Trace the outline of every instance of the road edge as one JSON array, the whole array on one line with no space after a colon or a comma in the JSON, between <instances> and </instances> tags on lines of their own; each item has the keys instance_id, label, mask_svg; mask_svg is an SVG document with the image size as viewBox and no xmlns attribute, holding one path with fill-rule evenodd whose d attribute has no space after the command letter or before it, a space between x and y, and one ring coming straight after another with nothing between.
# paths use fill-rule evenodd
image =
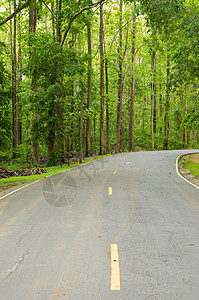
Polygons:
<instances>
[{"instance_id":1,"label":"road edge","mask_svg":"<svg viewBox=\"0 0 199 300\"><path fill-rule=\"evenodd\" d=\"M82 164L80 164L76 166L70 168L61 172L50 175L45 177L46 178L39 179L21 186L18 188L0 197L0 201L5 198L15 193L16 192L36 183L42 180L44 180L49 177L54 176L61 173L66 172L79 167L80 166L91 162L85 162ZM99 157L93 160L94 161L96 161L104 158L104 156L100 157Z\"/></svg>"},{"instance_id":2,"label":"road edge","mask_svg":"<svg viewBox=\"0 0 199 300\"><path fill-rule=\"evenodd\" d=\"M54 176L61 173L71 170L71 168L66 170L65 170L61 172L57 173L47 176L44 178L39 179L32 182L26 184L6 194L0 197L0 201L8 196L12 195L13 194L18 191L23 189L40 181L44 180L49 177ZM76 167L75 165L74 169Z\"/></svg>"},{"instance_id":3,"label":"road edge","mask_svg":"<svg viewBox=\"0 0 199 300\"><path fill-rule=\"evenodd\" d=\"M198 189L199 189L199 187L190 181L188 180L183 176L182 175L179 170L179 162L180 158L186 155L188 155L191 153L186 153L188 154L183 154L179 155L176 159L176 171L179 176L184 180L190 184Z\"/></svg>"}]
</instances>

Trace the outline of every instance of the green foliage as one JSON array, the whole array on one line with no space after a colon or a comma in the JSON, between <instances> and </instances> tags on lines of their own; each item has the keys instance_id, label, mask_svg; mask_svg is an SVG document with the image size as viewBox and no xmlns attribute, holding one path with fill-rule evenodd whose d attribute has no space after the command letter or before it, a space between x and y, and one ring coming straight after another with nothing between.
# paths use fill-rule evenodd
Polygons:
<instances>
[{"instance_id":1,"label":"green foliage","mask_svg":"<svg viewBox=\"0 0 199 300\"><path fill-rule=\"evenodd\" d=\"M11 150L17 162L23 163L32 159L32 145L38 141L41 155L47 157L49 152L49 144L53 139L54 145L54 150L49 159L49 165L59 164L59 154L68 149L72 151L79 151L79 120L81 108L82 86L83 82L83 145L85 151L86 129L86 123L88 116L91 120L91 135L92 151L99 151L100 129L100 62L99 39L99 8L85 10L73 23L62 48L58 42L57 25L61 25L61 31L62 37L69 23L77 12L90 3L90 0L63 0L61 11L56 8L56 2L51 8L50 1L45 2L53 11L53 15L40 1L36 3L37 17L37 29L35 34L29 34L29 15L24 11L18 20L22 32L17 32L17 96L19 100L20 116L22 123L22 145L12 151L13 128L12 83L11 69L10 30L8 26L2 26L0 49L0 159L5 160L5 152L9 159ZM106 2L103 6L104 12L104 33L105 41L104 48L108 71L108 96L105 90L105 110L107 102L109 107L109 137L111 151L115 150L117 114L118 88L118 48L122 54L122 78L124 82L123 104L124 122L124 142L126 151L129 144L129 107L131 91L131 79L133 63L131 50L133 38L132 20L136 15L136 35L135 44L136 58L134 63L135 89L134 125L135 145L136 149L152 149L152 82L156 84L156 132L154 136L155 149L159 150L163 149L165 142L165 136L166 92L169 92L169 149L178 149L184 147L184 128L188 127L188 133L194 129L197 133L199 128L198 103L199 45L198 33L199 29L199 6L197 0L145 0L137 1L135 10L132 0L123 1L122 47L119 48L119 22L120 13L118 1L114 0ZM88 62L92 62L92 107L87 109L87 88ZM88 55L87 25L91 26L92 56ZM156 51L156 75L152 68L152 55ZM167 57L170 53L170 75L167 79ZM20 54L19 43L22 51L23 62L22 71L20 67ZM189 147L193 146L193 137L189 137ZM186 100L188 112L186 116ZM194 108L196 112L192 114Z\"/></svg>"},{"instance_id":2,"label":"green foliage","mask_svg":"<svg viewBox=\"0 0 199 300\"><path fill-rule=\"evenodd\" d=\"M187 126L185 127L187 127L191 130L196 130L196 132L199 127L199 113L194 111L193 111L189 113L183 117L181 125L183 127Z\"/></svg>"},{"instance_id":3,"label":"green foliage","mask_svg":"<svg viewBox=\"0 0 199 300\"><path fill-rule=\"evenodd\" d=\"M175 29L176 23L178 24L179 19L184 11L185 7L184 6L184 0L140 0L142 6L141 9L146 15L147 23L147 25L157 29L161 32L165 32L168 36L172 34L172 30Z\"/></svg>"},{"instance_id":4,"label":"green foliage","mask_svg":"<svg viewBox=\"0 0 199 300\"><path fill-rule=\"evenodd\" d=\"M1 42L0 45L0 97L0 150L5 150L9 149L10 145L11 133L11 117L12 119L11 112L11 107L10 98L11 94L10 91L9 78L9 74L6 68L3 55L5 55L5 44Z\"/></svg>"}]
</instances>

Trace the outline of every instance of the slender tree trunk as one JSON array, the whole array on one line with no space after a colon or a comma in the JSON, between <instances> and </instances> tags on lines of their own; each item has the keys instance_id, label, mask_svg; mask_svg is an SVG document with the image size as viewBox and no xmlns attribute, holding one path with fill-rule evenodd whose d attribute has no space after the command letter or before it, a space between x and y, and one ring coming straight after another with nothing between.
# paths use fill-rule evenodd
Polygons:
<instances>
[{"instance_id":1,"label":"slender tree trunk","mask_svg":"<svg viewBox=\"0 0 199 300\"><path fill-rule=\"evenodd\" d=\"M135 91L135 49L136 31L136 2L134 2L134 9L133 26L133 30L132 35L133 33L132 43L132 47L131 51L132 57L132 62L131 79L131 83L130 102L130 106L129 125L129 151L134 151L134 109Z\"/></svg>"},{"instance_id":2,"label":"slender tree trunk","mask_svg":"<svg viewBox=\"0 0 199 300\"><path fill-rule=\"evenodd\" d=\"M88 77L87 100L87 109L90 110L91 106L91 94L92 88L91 83L92 65L92 54L91 35L91 29L89 24L87 27L88 49L88 53L89 57L88 66ZM91 154L91 120L90 116L88 116L86 122L86 156L90 156Z\"/></svg>"},{"instance_id":3,"label":"slender tree trunk","mask_svg":"<svg viewBox=\"0 0 199 300\"><path fill-rule=\"evenodd\" d=\"M120 138L121 122L122 104L122 14L123 4L123 0L120 0L120 12L119 31L119 38L118 57L118 94L117 111L117 115L116 134L116 153L119 153L120 151Z\"/></svg>"},{"instance_id":4,"label":"slender tree trunk","mask_svg":"<svg viewBox=\"0 0 199 300\"><path fill-rule=\"evenodd\" d=\"M185 128L185 149L189 148L188 147L188 138L187 125ZM185 99L186 103L185 101L185 110L187 116L188 109L187 96L185 92L186 101Z\"/></svg>"},{"instance_id":5,"label":"slender tree trunk","mask_svg":"<svg viewBox=\"0 0 199 300\"><path fill-rule=\"evenodd\" d=\"M166 95L165 112L165 116L164 120L165 124L164 133L165 137L164 144L164 149L166 150L168 149L169 137L169 105L170 95L169 86L170 70L170 56L168 53L167 58L167 74L166 91Z\"/></svg>"},{"instance_id":6,"label":"slender tree trunk","mask_svg":"<svg viewBox=\"0 0 199 300\"><path fill-rule=\"evenodd\" d=\"M75 134L74 127L74 121L72 120L70 127L71 128L70 131L70 141L71 139L70 150L73 151L74 149L74 132ZM71 111L72 115L74 111L73 105L74 107L74 85L75 84L71 83Z\"/></svg>"},{"instance_id":7,"label":"slender tree trunk","mask_svg":"<svg viewBox=\"0 0 199 300\"><path fill-rule=\"evenodd\" d=\"M54 13L55 15L54 9L55 5L54 4L54 0L52 0L51 3L51 9L53 13L52 18L52 31L54 37L55 35L55 20Z\"/></svg>"},{"instance_id":8,"label":"slender tree trunk","mask_svg":"<svg viewBox=\"0 0 199 300\"><path fill-rule=\"evenodd\" d=\"M63 130L64 132L63 123L63 100L58 99L60 100L58 100L57 108L57 112L59 120L59 125L61 129L60 132L58 130L57 136L58 144L58 148L61 153L64 153L64 141ZM61 35L61 14L62 4L62 0L57 0L57 11L56 34L56 38L59 44L61 43L62 36ZM60 133L61 132L63 133Z\"/></svg>"},{"instance_id":9,"label":"slender tree trunk","mask_svg":"<svg viewBox=\"0 0 199 300\"><path fill-rule=\"evenodd\" d=\"M121 151L124 152L125 146L125 108L123 105L121 115Z\"/></svg>"},{"instance_id":10,"label":"slender tree trunk","mask_svg":"<svg viewBox=\"0 0 199 300\"><path fill-rule=\"evenodd\" d=\"M16 19L16 15L12 23L12 19L10 22L10 26L11 42L11 46L12 66L12 115L13 125L12 123L13 129L13 148L14 150L17 146L17 140L18 142L17 135L17 99L16 95L17 89L17 67L16 48L16 35L17 31L16 24L17 24ZM14 0L14 11L16 8L16 0ZM11 4L10 6L10 14L11 12Z\"/></svg>"},{"instance_id":11,"label":"slender tree trunk","mask_svg":"<svg viewBox=\"0 0 199 300\"><path fill-rule=\"evenodd\" d=\"M100 115L100 153L101 155L105 154L105 150L104 131L104 53L103 49L104 41L104 34L103 15L103 4L101 4L100 7L100 104L101 108Z\"/></svg>"},{"instance_id":12,"label":"slender tree trunk","mask_svg":"<svg viewBox=\"0 0 199 300\"><path fill-rule=\"evenodd\" d=\"M17 22L19 40L18 43L18 74L17 87L19 90L22 81L22 77L21 73L22 67L22 57L21 40L21 17L19 12L18 17L18 24ZM17 140L18 138L17 143L19 146L22 142L22 123L20 113L21 110L19 101L19 97L17 95Z\"/></svg>"},{"instance_id":13,"label":"slender tree trunk","mask_svg":"<svg viewBox=\"0 0 199 300\"><path fill-rule=\"evenodd\" d=\"M194 129L193 133L194 141L194 149L196 149L196 131Z\"/></svg>"},{"instance_id":14,"label":"slender tree trunk","mask_svg":"<svg viewBox=\"0 0 199 300\"><path fill-rule=\"evenodd\" d=\"M126 93L126 84L127 76L129 68L129 55L127 52L127 62L126 69L123 80L122 87L122 100L123 106L122 104L121 121L121 148L122 152L124 152L125 146L125 111ZM125 48L127 48L128 33L128 29L127 31L126 38L126 43Z\"/></svg>"},{"instance_id":15,"label":"slender tree trunk","mask_svg":"<svg viewBox=\"0 0 199 300\"><path fill-rule=\"evenodd\" d=\"M79 162L82 163L83 159L83 91L84 93L83 88L83 82L80 83L81 91L81 101L80 116L79 132L80 140L79 158Z\"/></svg>"},{"instance_id":16,"label":"slender tree trunk","mask_svg":"<svg viewBox=\"0 0 199 300\"><path fill-rule=\"evenodd\" d=\"M142 132L143 138L143 149L145 146L145 113L146 99L146 94L144 97L143 113L143 128Z\"/></svg>"},{"instance_id":17,"label":"slender tree trunk","mask_svg":"<svg viewBox=\"0 0 199 300\"><path fill-rule=\"evenodd\" d=\"M81 79L79 83L80 93L80 99L81 101L80 106L80 110L79 127L79 162L82 163L83 159L83 105L84 89L84 85L82 80ZM81 51L81 35L79 32L78 44L79 42L79 51Z\"/></svg>"},{"instance_id":18,"label":"slender tree trunk","mask_svg":"<svg viewBox=\"0 0 199 300\"><path fill-rule=\"evenodd\" d=\"M29 33L31 34L35 34L36 32L36 19L37 21L36 10L35 6L36 4L36 0L32 0L29 7ZM33 159L36 161L40 160L39 159L39 142L38 137L37 139L34 133L33 138ZM33 91L35 92L37 88L35 84L36 76L37 76L36 71L35 74L33 76L31 86ZM34 119L37 119L37 114L36 112L33 116ZM35 54L31 49L30 51L30 56ZM30 47L32 46L30 45L29 45Z\"/></svg>"},{"instance_id":19,"label":"slender tree trunk","mask_svg":"<svg viewBox=\"0 0 199 300\"><path fill-rule=\"evenodd\" d=\"M151 100L152 118L152 150L154 150L154 135L156 132L156 53L157 52L153 51L152 56L152 91Z\"/></svg>"},{"instance_id":20,"label":"slender tree trunk","mask_svg":"<svg viewBox=\"0 0 199 300\"><path fill-rule=\"evenodd\" d=\"M56 109L60 122L59 126L63 128L63 108L62 110L63 103L60 101L56 101L58 102L58 106L56 108L55 103L56 98L55 98L51 100L51 103L49 107L49 113L48 111L49 119L49 127L50 127L48 139L49 140L48 151L48 158L50 159L53 155L55 151L55 141L56 133L55 124L55 120L53 120L53 118ZM57 0L57 13L58 11L56 22L56 38L59 43L61 43L61 8L62 2L61 0ZM51 69L52 75L51 84L53 85L55 84L57 80L57 76L56 72L57 68L57 59L55 56L52 71ZM64 152L64 137L58 133L57 135L58 139L59 140L58 145L61 151Z\"/></svg>"},{"instance_id":21,"label":"slender tree trunk","mask_svg":"<svg viewBox=\"0 0 199 300\"><path fill-rule=\"evenodd\" d=\"M61 37L62 39L61 32L61 14L62 4L62 0L57 0L57 13L56 28L56 34L57 40L60 44L61 42Z\"/></svg>"},{"instance_id":22,"label":"slender tree trunk","mask_svg":"<svg viewBox=\"0 0 199 300\"><path fill-rule=\"evenodd\" d=\"M161 119L162 116L162 84L160 81L159 86L159 115Z\"/></svg>"},{"instance_id":23,"label":"slender tree trunk","mask_svg":"<svg viewBox=\"0 0 199 300\"><path fill-rule=\"evenodd\" d=\"M106 153L109 153L110 152L109 147L109 98L108 93L109 95L109 90L108 73L108 60L106 57L105 62L105 69L106 85Z\"/></svg>"}]
</instances>

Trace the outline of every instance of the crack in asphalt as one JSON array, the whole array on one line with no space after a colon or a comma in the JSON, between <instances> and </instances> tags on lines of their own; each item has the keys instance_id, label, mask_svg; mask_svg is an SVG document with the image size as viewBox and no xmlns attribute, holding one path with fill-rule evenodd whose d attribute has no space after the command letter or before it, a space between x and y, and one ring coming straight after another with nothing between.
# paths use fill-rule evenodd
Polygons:
<instances>
[{"instance_id":1,"label":"crack in asphalt","mask_svg":"<svg viewBox=\"0 0 199 300\"><path fill-rule=\"evenodd\" d=\"M17 246L21 243L23 238L31 233L33 232L31 231L33 231L36 224L33 224L28 232L24 233L23 235L18 238L18 242L16 243L16 247Z\"/></svg>"},{"instance_id":2,"label":"crack in asphalt","mask_svg":"<svg viewBox=\"0 0 199 300\"><path fill-rule=\"evenodd\" d=\"M25 259L25 258L29 253L29 252L27 249L26 252L21 256L19 258L17 262L13 267L14 268L12 268L6 272L4 273L8 274L6 277L6 279L11 276L14 272L18 270L23 263Z\"/></svg>"},{"instance_id":3,"label":"crack in asphalt","mask_svg":"<svg viewBox=\"0 0 199 300\"><path fill-rule=\"evenodd\" d=\"M176 251L176 247L172 242L172 238L174 234L173 232L172 232L169 237L168 240L168 241L174 248Z\"/></svg>"},{"instance_id":4,"label":"crack in asphalt","mask_svg":"<svg viewBox=\"0 0 199 300\"><path fill-rule=\"evenodd\" d=\"M159 293L155 293L157 294L154 294L147 296L144 300L150 299L149 298L154 296L159 295Z\"/></svg>"}]
</instances>

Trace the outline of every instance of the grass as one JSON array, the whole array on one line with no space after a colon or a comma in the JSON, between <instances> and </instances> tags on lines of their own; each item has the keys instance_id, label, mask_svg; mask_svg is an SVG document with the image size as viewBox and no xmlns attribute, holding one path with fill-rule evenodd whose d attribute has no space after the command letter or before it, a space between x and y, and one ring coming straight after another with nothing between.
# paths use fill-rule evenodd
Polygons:
<instances>
[{"instance_id":1,"label":"grass","mask_svg":"<svg viewBox=\"0 0 199 300\"><path fill-rule=\"evenodd\" d=\"M3 187L17 186L18 185L31 182L42 179L48 176L62 172L80 165L79 162L72 162L71 161L70 166L64 164L63 166L42 167L42 169L46 170L48 172L41 174L37 175L25 176L20 176L0 179L0 188ZM5 164L0 167L5 168L12 170L21 169L26 169L20 164ZM87 163L107 156L110 156L110 154L106 155L100 156L95 156L95 158L90 158L83 160L83 163ZM36 168L34 167L33 167L31 168Z\"/></svg>"},{"instance_id":2,"label":"grass","mask_svg":"<svg viewBox=\"0 0 199 300\"><path fill-rule=\"evenodd\" d=\"M190 173L196 177L199 177L199 154L189 154L191 155L187 155L183 156L183 158L180 164L186 169L190 171Z\"/></svg>"}]
</instances>

